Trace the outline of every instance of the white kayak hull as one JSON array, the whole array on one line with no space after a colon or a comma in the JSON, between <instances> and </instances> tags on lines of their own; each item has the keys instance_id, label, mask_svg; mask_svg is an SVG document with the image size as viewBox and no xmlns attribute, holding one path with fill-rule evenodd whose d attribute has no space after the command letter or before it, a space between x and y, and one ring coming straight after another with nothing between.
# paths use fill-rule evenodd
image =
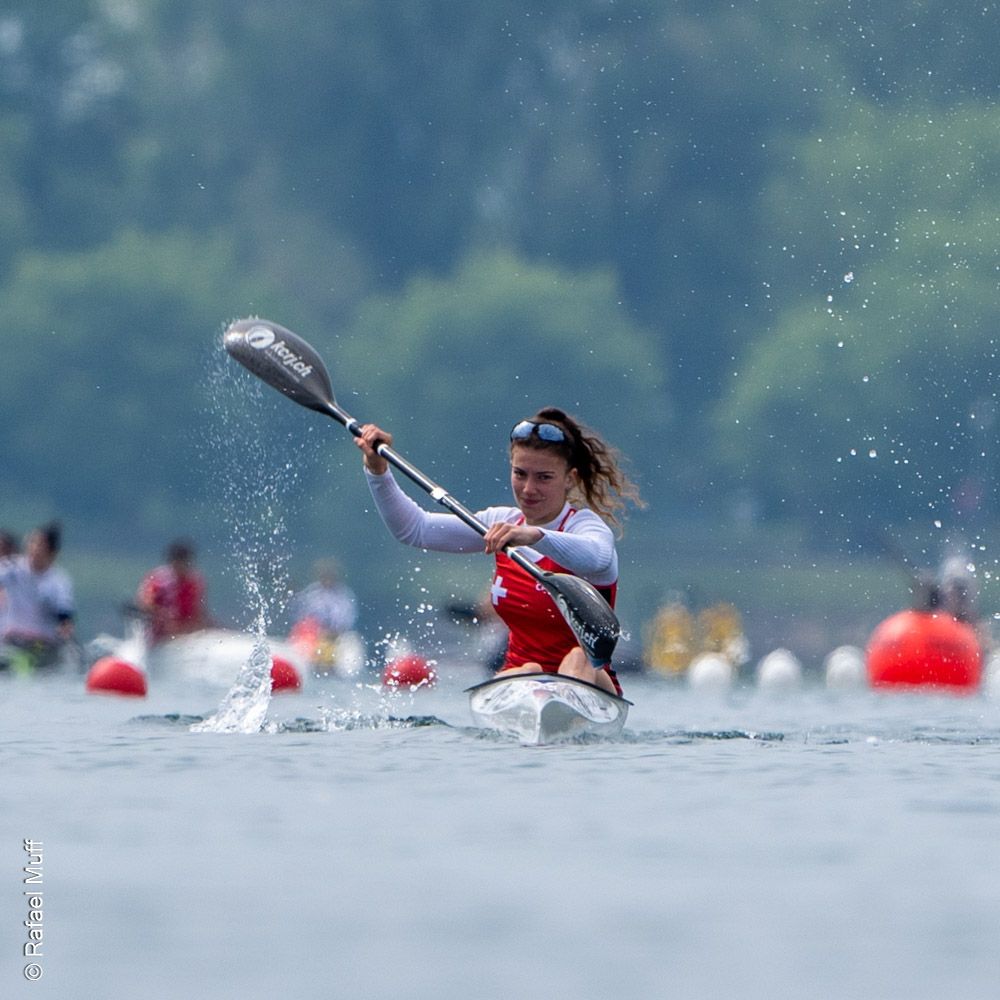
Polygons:
<instances>
[{"instance_id":1,"label":"white kayak hull","mask_svg":"<svg viewBox=\"0 0 1000 1000\"><path fill-rule=\"evenodd\" d=\"M559 742L586 735L610 738L620 736L627 718L630 702L599 687L567 676L550 673L500 675L467 689L471 714L479 727L515 737L524 745L541 745Z\"/></svg>"}]
</instances>

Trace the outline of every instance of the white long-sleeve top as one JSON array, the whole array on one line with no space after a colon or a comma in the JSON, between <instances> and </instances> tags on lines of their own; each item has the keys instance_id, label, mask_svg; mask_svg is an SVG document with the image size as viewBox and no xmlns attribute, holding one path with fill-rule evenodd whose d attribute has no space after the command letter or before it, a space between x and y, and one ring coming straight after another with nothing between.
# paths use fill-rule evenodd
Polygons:
<instances>
[{"instance_id":1,"label":"white long-sleeve top","mask_svg":"<svg viewBox=\"0 0 1000 1000\"><path fill-rule=\"evenodd\" d=\"M38 574L31 569L25 556L0 560L0 586L5 590L6 604L0 623L4 635L41 639L52 643L59 640L58 626L62 620L73 617L75 611L72 582L64 570L54 565Z\"/></svg>"},{"instance_id":2,"label":"white long-sleeve top","mask_svg":"<svg viewBox=\"0 0 1000 1000\"><path fill-rule=\"evenodd\" d=\"M592 510L579 508L566 520L570 507L568 502L556 518L540 528L543 537L530 547L520 546L520 551L537 563L542 557L548 557L570 572L597 586L609 586L618 580L618 559L612 531ZM460 553L483 552L482 536L453 513L429 513L403 492L390 471L378 477L366 469L365 473L376 508L392 535L405 544L427 550ZM502 522L515 523L523 517L518 507L496 506L477 511L476 516L488 526ZM562 530L557 530L564 520Z\"/></svg>"}]
</instances>

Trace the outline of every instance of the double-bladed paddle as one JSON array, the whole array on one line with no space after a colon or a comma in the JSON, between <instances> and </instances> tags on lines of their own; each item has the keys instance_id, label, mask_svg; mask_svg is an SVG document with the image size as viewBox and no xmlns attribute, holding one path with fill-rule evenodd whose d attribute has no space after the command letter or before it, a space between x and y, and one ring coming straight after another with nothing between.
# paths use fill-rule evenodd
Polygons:
<instances>
[{"instance_id":1,"label":"double-bladed paddle","mask_svg":"<svg viewBox=\"0 0 1000 1000\"><path fill-rule=\"evenodd\" d=\"M280 325L263 319L243 319L230 324L224 335L224 347L231 356L255 375L302 406L334 418L356 437L362 436L361 424L336 403L329 375L319 355L306 341ZM620 634L620 625L612 609L592 585L579 577L541 570L518 547L510 546L505 550L507 555L533 577L551 596L593 665L598 668L609 662ZM488 528L478 517L384 442L376 448L381 456L424 490L438 503L480 534L485 535Z\"/></svg>"}]
</instances>

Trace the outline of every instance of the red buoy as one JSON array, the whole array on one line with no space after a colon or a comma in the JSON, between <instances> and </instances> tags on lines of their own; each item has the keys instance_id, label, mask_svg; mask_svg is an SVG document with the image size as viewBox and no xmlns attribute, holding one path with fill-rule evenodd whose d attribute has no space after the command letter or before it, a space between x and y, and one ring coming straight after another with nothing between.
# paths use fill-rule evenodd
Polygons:
<instances>
[{"instance_id":1,"label":"red buoy","mask_svg":"<svg viewBox=\"0 0 1000 1000\"><path fill-rule=\"evenodd\" d=\"M960 694L976 690L980 684L982 652L974 629L945 612L926 610L906 610L893 615L876 627L869 641L866 656L869 683L875 688L943 688Z\"/></svg>"},{"instance_id":2,"label":"red buoy","mask_svg":"<svg viewBox=\"0 0 1000 1000\"><path fill-rule=\"evenodd\" d=\"M94 693L102 693L138 697L144 697L147 693L147 681L144 673L132 664L112 656L107 656L99 659L93 664L86 678L86 691Z\"/></svg>"},{"instance_id":3,"label":"red buoy","mask_svg":"<svg viewBox=\"0 0 1000 1000\"><path fill-rule=\"evenodd\" d=\"M272 693L283 691L293 691L301 689L302 684L300 675L292 663L282 657L275 655L272 659L271 677L272 683Z\"/></svg>"},{"instance_id":4,"label":"red buoy","mask_svg":"<svg viewBox=\"0 0 1000 1000\"><path fill-rule=\"evenodd\" d=\"M435 670L424 658L416 654L406 654L390 661L383 671L382 682L385 687L396 688L409 687L411 690L421 686L432 686L436 683L437 677Z\"/></svg>"}]
</instances>

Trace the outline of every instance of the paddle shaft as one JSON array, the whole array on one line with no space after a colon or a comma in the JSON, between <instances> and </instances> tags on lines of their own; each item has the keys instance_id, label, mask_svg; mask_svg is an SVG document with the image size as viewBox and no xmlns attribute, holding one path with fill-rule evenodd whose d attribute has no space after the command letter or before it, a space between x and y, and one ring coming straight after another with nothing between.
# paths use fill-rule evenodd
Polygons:
<instances>
[{"instance_id":1,"label":"paddle shaft","mask_svg":"<svg viewBox=\"0 0 1000 1000\"><path fill-rule=\"evenodd\" d=\"M439 504L455 515L482 536L486 535L488 528L478 517L443 488L428 477L384 441L375 448L378 454L419 486ZM539 568L515 546L508 546L504 550L508 557L524 569L539 582L547 584L547 573ZM325 411L344 426L355 437L361 437L362 429L358 421L334 402L326 401Z\"/></svg>"}]
</instances>

